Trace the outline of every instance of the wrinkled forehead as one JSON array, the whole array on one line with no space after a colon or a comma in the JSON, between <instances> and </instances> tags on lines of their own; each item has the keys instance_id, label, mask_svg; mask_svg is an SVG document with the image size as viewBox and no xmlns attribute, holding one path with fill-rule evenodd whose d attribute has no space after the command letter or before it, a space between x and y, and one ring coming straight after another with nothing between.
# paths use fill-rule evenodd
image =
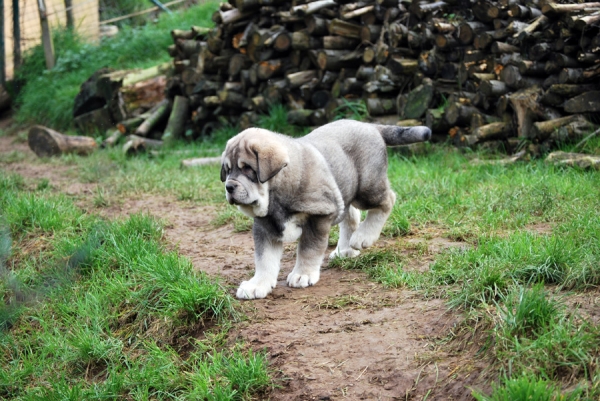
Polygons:
<instances>
[{"instance_id":1,"label":"wrinkled forehead","mask_svg":"<svg viewBox=\"0 0 600 401\"><path fill-rule=\"evenodd\" d=\"M222 164L231 169L235 164L240 168L245 165L249 165L254 168L256 167L256 154L250 149L249 145L250 141L260 136L262 129L250 128L228 140L225 151L222 156Z\"/></svg>"}]
</instances>

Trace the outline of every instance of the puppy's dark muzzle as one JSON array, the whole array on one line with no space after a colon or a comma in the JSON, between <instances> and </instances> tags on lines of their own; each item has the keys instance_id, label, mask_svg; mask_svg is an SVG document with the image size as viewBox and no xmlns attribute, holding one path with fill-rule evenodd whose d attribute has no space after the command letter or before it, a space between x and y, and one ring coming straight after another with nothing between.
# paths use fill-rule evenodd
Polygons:
<instances>
[{"instance_id":1,"label":"puppy's dark muzzle","mask_svg":"<svg viewBox=\"0 0 600 401\"><path fill-rule=\"evenodd\" d=\"M236 187L236 185L229 183L224 187L226 187L226 191L230 194L231 194L235 191Z\"/></svg>"}]
</instances>

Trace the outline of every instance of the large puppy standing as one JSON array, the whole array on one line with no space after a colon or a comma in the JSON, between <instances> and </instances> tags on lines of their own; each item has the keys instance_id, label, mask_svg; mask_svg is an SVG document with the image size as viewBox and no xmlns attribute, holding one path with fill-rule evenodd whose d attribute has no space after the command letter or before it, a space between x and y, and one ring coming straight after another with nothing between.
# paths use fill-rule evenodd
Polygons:
<instances>
[{"instance_id":1,"label":"large puppy standing","mask_svg":"<svg viewBox=\"0 0 600 401\"><path fill-rule=\"evenodd\" d=\"M253 230L256 271L252 280L241 282L236 297L250 299L266 297L276 285L284 242L299 240L296 265L286 279L290 287L306 287L319 282L320 268L327 246L331 226L340 223L339 243L331 256L349 257L358 255L360 249L370 246L377 240L396 200L387 178L387 147L430 140L431 132L427 127L405 127L376 125L349 120L341 120L320 127L304 137L296 139L259 128L247 129L229 140L222 156L221 180L225 183L227 200L254 219ZM361 224L359 210L369 210L365 219Z\"/></svg>"}]
</instances>

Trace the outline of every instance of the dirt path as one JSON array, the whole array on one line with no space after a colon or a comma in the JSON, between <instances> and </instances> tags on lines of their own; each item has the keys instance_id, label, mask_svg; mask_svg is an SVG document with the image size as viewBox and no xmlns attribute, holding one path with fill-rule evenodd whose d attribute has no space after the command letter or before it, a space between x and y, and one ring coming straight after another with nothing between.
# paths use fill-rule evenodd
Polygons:
<instances>
[{"instance_id":1,"label":"dirt path","mask_svg":"<svg viewBox=\"0 0 600 401\"><path fill-rule=\"evenodd\" d=\"M440 344L461 319L449 312L441 300L428 300L416 293L405 290L390 290L368 280L364 273L324 267L319 284L306 289L293 289L286 286L285 279L295 262L294 245L287 245L277 286L271 295L264 300L248 301L254 309L249 319L236 325L230 335L248 342L255 350L266 350L273 367L277 369L281 387L269 394L271 400L312 400L363 399L367 400L420 399L428 395L427 399L471 399L469 390L465 386L476 384L482 366L474 362L472 353L455 353L450 346ZM211 223L215 213L214 208L197 206L163 197L148 197L129 199L103 213L114 216L143 211L166 220L165 234L168 241L192 261L195 268L224 278L231 287L232 296L240 282L251 277L254 269L253 242L250 233L234 233L231 225L214 228ZM452 244L439 237L427 241L430 247L439 250ZM388 239L386 246L395 245Z\"/></svg>"},{"instance_id":2,"label":"dirt path","mask_svg":"<svg viewBox=\"0 0 600 401\"><path fill-rule=\"evenodd\" d=\"M441 300L426 300L419 294L405 290L391 290L369 281L364 273L324 267L319 284L306 289L292 289L286 286L285 278L294 265L294 246L286 246L277 288L267 299L249 302L251 312L248 320L236 324L231 332L231 339L242 339L256 350L266 350L272 366L277 370L278 387L268 396L273 400L359 400L423 399L434 400L472 399L469 386L479 387L483 364L474 360L474 351L458 351L456 346L443 341L460 321L460 317L449 312ZM223 278L233 294L240 281L251 277L254 268L253 243L250 233L235 233L230 225L215 228L211 223L215 214L215 209L177 201L172 197L146 195L135 199L123 199L118 203L102 209L92 208L88 194L96 191L96 185L78 182L75 168L45 164L37 160L24 143L5 136L0 138L0 160L10 152L22 152L23 158L15 162L0 162L0 169L17 173L26 178L37 180L46 179L53 188L76 198L79 206L109 217L122 216L141 211L154 215L166 222L165 235L168 242L191 260L195 268ZM417 236L407 240L425 242L432 253L453 245L442 238L425 239ZM414 265L420 270L428 268L426 260ZM394 246L393 240L381 241L379 246Z\"/></svg>"}]
</instances>

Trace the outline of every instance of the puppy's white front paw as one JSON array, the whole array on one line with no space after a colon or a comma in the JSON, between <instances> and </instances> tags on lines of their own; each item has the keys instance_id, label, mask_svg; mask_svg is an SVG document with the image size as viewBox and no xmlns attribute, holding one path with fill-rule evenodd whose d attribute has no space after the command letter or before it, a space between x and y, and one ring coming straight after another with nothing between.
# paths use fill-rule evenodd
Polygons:
<instances>
[{"instance_id":1,"label":"puppy's white front paw","mask_svg":"<svg viewBox=\"0 0 600 401\"><path fill-rule=\"evenodd\" d=\"M287 276L287 282L290 287L300 288L304 288L315 284L319 281L320 275L320 269L307 274L302 274L296 273L295 269Z\"/></svg>"},{"instance_id":2,"label":"puppy's white front paw","mask_svg":"<svg viewBox=\"0 0 600 401\"><path fill-rule=\"evenodd\" d=\"M275 286L276 282L272 285L266 281L255 281L252 279L248 281L243 281L238 289L236 294L237 298L242 299L259 299L264 298L270 293Z\"/></svg>"},{"instance_id":3,"label":"puppy's white front paw","mask_svg":"<svg viewBox=\"0 0 600 401\"><path fill-rule=\"evenodd\" d=\"M332 252L330 253L329 258L330 259L337 257L345 258L350 257L350 258L359 256L360 255L360 251L351 248L345 249L340 251L338 247Z\"/></svg>"},{"instance_id":4,"label":"puppy's white front paw","mask_svg":"<svg viewBox=\"0 0 600 401\"><path fill-rule=\"evenodd\" d=\"M370 247L377 241L379 237L379 233L374 234L372 233L364 233L360 228L351 236L349 244L353 249L358 250Z\"/></svg>"}]
</instances>

